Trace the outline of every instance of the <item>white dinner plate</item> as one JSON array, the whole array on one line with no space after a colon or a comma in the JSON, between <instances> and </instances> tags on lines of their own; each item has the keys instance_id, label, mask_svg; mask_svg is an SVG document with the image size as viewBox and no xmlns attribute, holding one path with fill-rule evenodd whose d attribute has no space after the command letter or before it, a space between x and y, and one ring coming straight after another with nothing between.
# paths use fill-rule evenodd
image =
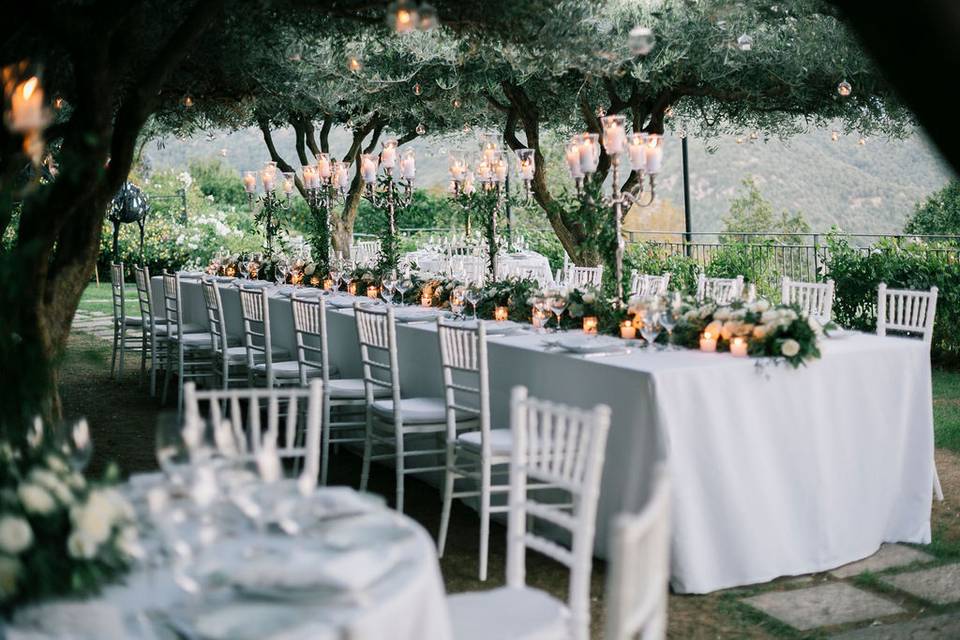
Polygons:
<instances>
[{"instance_id":1,"label":"white dinner plate","mask_svg":"<svg viewBox=\"0 0 960 640\"><path fill-rule=\"evenodd\" d=\"M624 346L622 341L612 337L606 336L572 335L562 335L555 338L552 342L554 345L569 352L581 354L623 350Z\"/></svg>"}]
</instances>

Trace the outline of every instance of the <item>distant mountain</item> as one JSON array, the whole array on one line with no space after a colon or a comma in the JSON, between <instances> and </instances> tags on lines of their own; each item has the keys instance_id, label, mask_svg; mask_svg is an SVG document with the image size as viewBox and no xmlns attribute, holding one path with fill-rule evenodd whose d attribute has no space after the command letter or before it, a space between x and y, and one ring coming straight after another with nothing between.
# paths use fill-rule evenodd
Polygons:
<instances>
[{"instance_id":1,"label":"distant mountain","mask_svg":"<svg viewBox=\"0 0 960 640\"><path fill-rule=\"evenodd\" d=\"M849 232L874 233L899 232L916 203L947 183L952 173L921 134L905 140L868 139L860 146L857 136L844 136L833 142L829 130L817 130L783 141L744 141L739 145L734 138L689 141L693 230L716 231L744 177L753 176L764 194L778 209L800 210L815 231L827 230L834 224ZM148 145L144 153L154 168L184 168L191 160L219 158L238 171L258 168L267 156L259 130L251 129L231 133L223 132L183 140L171 137ZM421 139L412 143L418 158L418 185L427 188L444 189L447 183L446 160L449 149L468 148L473 144L465 134L450 139ZM657 197L670 201L669 206L682 211L681 144L677 137L666 140L664 167L657 180ZM297 164L292 130L280 130L273 137L286 161ZM349 142L345 131L335 131L331 136L331 147L342 154Z\"/></svg>"}]
</instances>

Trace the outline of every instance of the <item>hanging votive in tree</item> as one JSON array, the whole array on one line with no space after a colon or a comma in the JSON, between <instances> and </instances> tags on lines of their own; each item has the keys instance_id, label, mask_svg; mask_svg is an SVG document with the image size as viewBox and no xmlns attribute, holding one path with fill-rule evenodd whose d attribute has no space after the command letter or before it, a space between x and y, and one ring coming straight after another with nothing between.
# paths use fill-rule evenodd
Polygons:
<instances>
[{"instance_id":1,"label":"hanging votive in tree","mask_svg":"<svg viewBox=\"0 0 960 640\"><path fill-rule=\"evenodd\" d=\"M835 142L839 140L840 135L838 131L835 130L831 132L831 140Z\"/></svg>"},{"instance_id":2,"label":"hanging votive in tree","mask_svg":"<svg viewBox=\"0 0 960 640\"><path fill-rule=\"evenodd\" d=\"M414 94L418 96L422 94L422 87L419 83L415 83L413 87L413 90Z\"/></svg>"},{"instance_id":3,"label":"hanging votive in tree","mask_svg":"<svg viewBox=\"0 0 960 640\"><path fill-rule=\"evenodd\" d=\"M627 44L630 50L634 55L644 56L650 53L654 47L656 41L652 30L648 27L636 26L629 33Z\"/></svg>"},{"instance_id":4,"label":"hanging votive in tree","mask_svg":"<svg viewBox=\"0 0 960 640\"><path fill-rule=\"evenodd\" d=\"M452 100L452 104L453 108L458 109L462 106L462 102L459 98L455 98Z\"/></svg>"},{"instance_id":5,"label":"hanging votive in tree","mask_svg":"<svg viewBox=\"0 0 960 640\"><path fill-rule=\"evenodd\" d=\"M753 38L747 34L742 34L737 40L737 44L738 48L742 51L750 51L752 48Z\"/></svg>"},{"instance_id":6,"label":"hanging votive in tree","mask_svg":"<svg viewBox=\"0 0 960 640\"><path fill-rule=\"evenodd\" d=\"M423 123L419 123L416 128L415 130L418 135L423 135L426 133L426 129Z\"/></svg>"},{"instance_id":7,"label":"hanging votive in tree","mask_svg":"<svg viewBox=\"0 0 960 640\"><path fill-rule=\"evenodd\" d=\"M838 94L843 97L851 95L852 91L852 87L850 83L844 80L839 83L837 87Z\"/></svg>"}]
</instances>

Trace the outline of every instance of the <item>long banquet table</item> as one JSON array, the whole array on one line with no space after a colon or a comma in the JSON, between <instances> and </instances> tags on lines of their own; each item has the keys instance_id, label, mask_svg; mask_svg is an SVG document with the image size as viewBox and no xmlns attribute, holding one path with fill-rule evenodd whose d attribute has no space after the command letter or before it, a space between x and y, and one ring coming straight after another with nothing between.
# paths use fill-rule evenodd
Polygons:
<instances>
[{"instance_id":1,"label":"long banquet table","mask_svg":"<svg viewBox=\"0 0 960 640\"><path fill-rule=\"evenodd\" d=\"M640 349L624 355L588 358L546 350L541 335L526 333L488 339L493 428L509 428L509 392L514 385L526 385L533 396L583 407L604 403L613 409L598 512L595 554L605 557L611 517L622 510L638 508L646 498L654 465L664 459L672 477L672 588L680 593L698 593L830 569L872 554L885 542L929 543L932 492L933 430L931 377L928 348L918 340L861 334L822 341L823 358L799 369L689 350L650 351ZM398 325L403 394L440 396L442 387L435 324ZM330 360L344 377L360 377L356 331L351 310L329 310ZM296 352L289 298L273 293L269 302L274 343ZM198 282L182 282L185 322L204 322L204 305ZM229 333L241 335L238 289L225 284L221 289ZM154 280L155 300L162 289L158 278Z\"/></svg>"}]
</instances>

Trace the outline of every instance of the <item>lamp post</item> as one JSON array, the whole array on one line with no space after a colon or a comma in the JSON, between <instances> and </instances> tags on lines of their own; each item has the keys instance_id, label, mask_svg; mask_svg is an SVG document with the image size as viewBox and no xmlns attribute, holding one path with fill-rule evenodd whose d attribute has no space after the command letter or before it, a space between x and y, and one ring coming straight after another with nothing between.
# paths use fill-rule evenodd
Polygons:
<instances>
[{"instance_id":1,"label":"lamp post","mask_svg":"<svg viewBox=\"0 0 960 640\"><path fill-rule=\"evenodd\" d=\"M605 206L612 207L617 244L615 255L616 298L619 305L623 303L623 259L625 248L622 231L623 219L630 206L635 204L642 207L651 205L655 198L655 178L662 164L662 138L657 134L634 132L628 136L625 129L625 115L610 115L601 119L603 134L602 146L610 159L612 171L610 193L601 199ZM595 173L598 167L600 154L600 135L595 133L584 133L575 137L567 144L565 157L570 175L574 179L578 193L584 201L591 201L591 196L583 190L585 180ZM637 192L623 191L620 182L621 155L628 153L628 160L631 170L639 175ZM649 200L642 201L645 175L649 177Z\"/></svg>"},{"instance_id":2,"label":"lamp post","mask_svg":"<svg viewBox=\"0 0 960 640\"><path fill-rule=\"evenodd\" d=\"M409 148L400 155L396 138L384 140L379 158L376 154L361 154L360 159L360 171L364 184L363 197L376 207L386 210L388 215L388 232L382 252L394 268L396 264L396 217L398 209L404 209L412 203L414 181L416 172L415 152ZM377 173L380 168L384 170L382 176Z\"/></svg>"}]
</instances>

